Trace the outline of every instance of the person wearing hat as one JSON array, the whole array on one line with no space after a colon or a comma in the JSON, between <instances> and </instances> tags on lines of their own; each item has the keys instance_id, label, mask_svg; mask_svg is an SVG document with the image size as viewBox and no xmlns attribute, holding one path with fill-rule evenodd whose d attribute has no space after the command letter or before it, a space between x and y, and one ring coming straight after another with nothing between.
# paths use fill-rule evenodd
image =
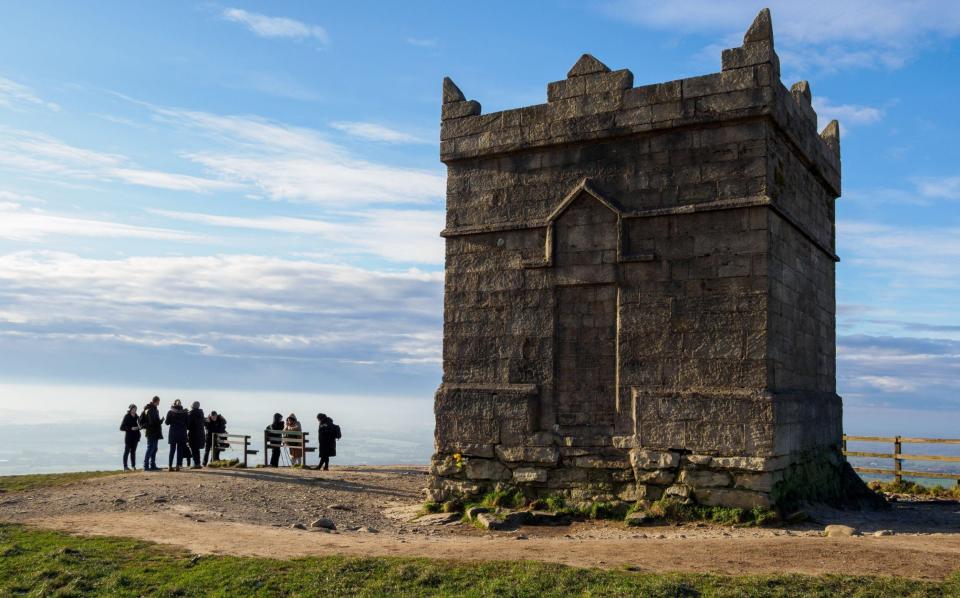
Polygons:
<instances>
[{"instance_id":1,"label":"person wearing hat","mask_svg":"<svg viewBox=\"0 0 960 598\"><path fill-rule=\"evenodd\" d=\"M205 415L198 401L194 401L188 414L188 443L190 448L191 462L192 460L191 469L201 469L200 460L201 451L205 445Z\"/></svg>"},{"instance_id":2,"label":"person wearing hat","mask_svg":"<svg viewBox=\"0 0 960 598\"><path fill-rule=\"evenodd\" d=\"M188 443L188 413L183 407L180 399L175 399L165 418L165 424L169 427L168 436L168 441L170 448L168 459L168 471L180 471L182 466L183 461L187 456L189 450ZM175 458L177 463L174 470L174 462Z\"/></svg>"},{"instance_id":3,"label":"person wearing hat","mask_svg":"<svg viewBox=\"0 0 960 598\"><path fill-rule=\"evenodd\" d=\"M226 419L216 411L211 411L205 422L206 431L205 448L203 462L203 466L207 466L212 451L214 461L219 461L221 447L219 438L217 435L226 433Z\"/></svg>"},{"instance_id":4,"label":"person wearing hat","mask_svg":"<svg viewBox=\"0 0 960 598\"><path fill-rule=\"evenodd\" d=\"M124 471L136 470L136 450L141 438L140 427L136 404L131 404L128 408L128 412L124 415L119 429L125 433L125 447L123 457L123 465Z\"/></svg>"}]
</instances>

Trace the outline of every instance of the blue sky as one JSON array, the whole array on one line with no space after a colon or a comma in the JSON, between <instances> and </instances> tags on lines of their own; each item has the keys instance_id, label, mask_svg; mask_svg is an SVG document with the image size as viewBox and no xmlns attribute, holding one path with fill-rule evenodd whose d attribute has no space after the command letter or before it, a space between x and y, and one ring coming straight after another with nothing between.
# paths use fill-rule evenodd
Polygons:
<instances>
[{"instance_id":1,"label":"blue sky","mask_svg":"<svg viewBox=\"0 0 960 598\"><path fill-rule=\"evenodd\" d=\"M630 68L638 85L719 71L721 49L736 46L760 6L771 6L784 83L809 79L822 125L836 117L842 125L844 196L838 203L838 389L848 405L960 411L960 153L956 99L960 94L960 4L952 2L624 2L491 2L466 6L447 2L94 3L58 2L6 3L0 23L0 390L0 408L24 404L42 408L59 387L66 395L117 397L106 387L205 391L285 392L417 401L425 420L440 376L444 169L438 158L440 81L447 74L488 112L546 101L547 82L559 80L583 52L591 52L613 68Z\"/></svg>"}]
</instances>

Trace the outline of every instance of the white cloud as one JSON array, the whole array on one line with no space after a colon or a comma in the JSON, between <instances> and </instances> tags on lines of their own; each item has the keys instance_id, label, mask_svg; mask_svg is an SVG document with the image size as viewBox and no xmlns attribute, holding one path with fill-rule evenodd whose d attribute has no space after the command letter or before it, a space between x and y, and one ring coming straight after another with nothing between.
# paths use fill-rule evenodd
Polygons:
<instances>
[{"instance_id":1,"label":"white cloud","mask_svg":"<svg viewBox=\"0 0 960 598\"><path fill-rule=\"evenodd\" d=\"M366 140L388 143L425 144L429 144L433 142L414 135L374 123L364 122L335 122L330 125L336 129L344 132L351 136Z\"/></svg>"},{"instance_id":2,"label":"white cloud","mask_svg":"<svg viewBox=\"0 0 960 598\"><path fill-rule=\"evenodd\" d=\"M0 76L0 107L19 109L25 106L36 106L45 108L56 112L60 110L60 106L53 102L46 101L39 97L28 87L6 78Z\"/></svg>"},{"instance_id":3,"label":"white cloud","mask_svg":"<svg viewBox=\"0 0 960 598\"><path fill-rule=\"evenodd\" d=\"M915 179L917 190L922 196L935 199L946 199L953 200L960 199L960 176L948 176L944 177L923 177Z\"/></svg>"},{"instance_id":4,"label":"white cloud","mask_svg":"<svg viewBox=\"0 0 960 598\"><path fill-rule=\"evenodd\" d=\"M841 126L842 133L847 131L852 126L867 125L879 122L884 116L884 110L874 107L852 104L834 104L826 97L815 97L813 99L813 105L818 117L818 130L822 128L832 120L838 120Z\"/></svg>"},{"instance_id":5,"label":"white cloud","mask_svg":"<svg viewBox=\"0 0 960 598\"><path fill-rule=\"evenodd\" d=\"M141 169L124 155L100 152L74 146L46 134L14 129L0 125L0 166L16 173L50 178L63 177L86 181L119 181L134 185L171 190L206 192L236 188L236 183L219 180L174 173Z\"/></svg>"},{"instance_id":6,"label":"white cloud","mask_svg":"<svg viewBox=\"0 0 960 598\"><path fill-rule=\"evenodd\" d=\"M811 0L804 2L789 0L766 0L751 2L736 0L692 0L669 3L652 0L618 0L608 4L604 10L613 17L650 27L684 33L715 33L722 36L727 46L737 44L759 9L768 5L773 17L775 39L784 62L795 68L814 68L827 71L867 67L897 68L913 57L915 53L935 39L960 35L960 4L949 0L917 0L909 3L896 0Z\"/></svg>"},{"instance_id":7,"label":"white cloud","mask_svg":"<svg viewBox=\"0 0 960 598\"><path fill-rule=\"evenodd\" d=\"M330 42L329 35L323 27L304 23L287 17L273 17L236 8L227 8L222 11L221 16L225 20L243 25L257 36L267 38L284 38L301 40L306 39L313 39L324 45Z\"/></svg>"},{"instance_id":8,"label":"white cloud","mask_svg":"<svg viewBox=\"0 0 960 598\"><path fill-rule=\"evenodd\" d=\"M445 193L445 178L437 172L398 167L367 161L354 156L346 149L328 140L316 130L290 126L256 116L219 115L196 111L171 109L138 102L154 111L157 118L172 125L188 128L217 140L222 147L184 154L186 158L217 174L222 180L253 186L271 199L311 202L339 206L376 203L423 203L439 200Z\"/></svg>"},{"instance_id":9,"label":"white cloud","mask_svg":"<svg viewBox=\"0 0 960 598\"><path fill-rule=\"evenodd\" d=\"M855 267L866 276L885 279L885 287L911 289L925 288L960 289L960 228L950 227L909 227L857 221L839 221L837 225L837 236L841 253L845 262Z\"/></svg>"},{"instance_id":10,"label":"white cloud","mask_svg":"<svg viewBox=\"0 0 960 598\"><path fill-rule=\"evenodd\" d=\"M0 323L0 334L56 342L113 343L176 347L206 355L275 359L324 359L403 363L439 362L442 274L412 269L401 271L372 270L342 265L247 255L142 257L108 260L84 258L73 254L37 251L0 255L0 311L12 316Z\"/></svg>"},{"instance_id":11,"label":"white cloud","mask_svg":"<svg viewBox=\"0 0 960 598\"><path fill-rule=\"evenodd\" d=\"M438 236L444 225L444 214L440 211L418 210L374 210L344 214L337 221L302 218L271 216L254 218L162 210L150 210L154 213L168 218L213 226L310 235L336 244L331 253L367 253L395 262L441 265L444 261L443 240Z\"/></svg>"},{"instance_id":12,"label":"white cloud","mask_svg":"<svg viewBox=\"0 0 960 598\"><path fill-rule=\"evenodd\" d=\"M133 238L182 241L197 240L196 236L179 231L169 229L137 226L114 222L72 217L25 209L18 203L0 201L0 239L19 241L37 241L50 236L67 236L125 238Z\"/></svg>"}]
</instances>

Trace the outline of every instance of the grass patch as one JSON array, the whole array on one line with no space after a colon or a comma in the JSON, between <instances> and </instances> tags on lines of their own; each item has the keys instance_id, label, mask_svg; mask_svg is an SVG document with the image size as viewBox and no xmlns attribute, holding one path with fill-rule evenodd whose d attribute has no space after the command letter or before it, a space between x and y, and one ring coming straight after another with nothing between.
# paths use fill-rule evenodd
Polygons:
<instances>
[{"instance_id":1,"label":"grass patch","mask_svg":"<svg viewBox=\"0 0 960 598\"><path fill-rule=\"evenodd\" d=\"M51 474L36 474L9 476L0 476L0 492L19 492L65 485L88 479L122 474L122 471L92 471L88 472L61 473Z\"/></svg>"},{"instance_id":2,"label":"grass patch","mask_svg":"<svg viewBox=\"0 0 960 598\"><path fill-rule=\"evenodd\" d=\"M920 598L955 595L960 588L960 573L945 582L927 582L888 577L776 575L734 577L698 574L660 574L573 568L561 565L526 562L499 562L473 563L407 558L356 558L340 557L306 558L285 561L262 558L207 556L196 558L186 551L135 540L108 538L85 538L0 524L0 596L209 596L213 597L334 596L616 596L631 595L656 597L811 596L912 596Z\"/></svg>"},{"instance_id":3,"label":"grass patch","mask_svg":"<svg viewBox=\"0 0 960 598\"><path fill-rule=\"evenodd\" d=\"M750 510L738 508L715 506L693 505L686 505L673 498L664 498L655 502L647 509L647 513L655 519L674 522L708 522L723 525L757 526L777 524L781 521L776 511L761 507L756 507Z\"/></svg>"},{"instance_id":4,"label":"grass patch","mask_svg":"<svg viewBox=\"0 0 960 598\"><path fill-rule=\"evenodd\" d=\"M948 488L940 485L927 486L911 481L902 481L898 483L894 481L886 482L875 480L868 484L869 488L877 492L892 494L906 494L915 496L944 499L960 500L960 486L954 485Z\"/></svg>"},{"instance_id":5,"label":"grass patch","mask_svg":"<svg viewBox=\"0 0 960 598\"><path fill-rule=\"evenodd\" d=\"M220 460L210 461L206 467L213 468L242 468L244 467L240 460L236 458L232 459L226 460Z\"/></svg>"}]
</instances>

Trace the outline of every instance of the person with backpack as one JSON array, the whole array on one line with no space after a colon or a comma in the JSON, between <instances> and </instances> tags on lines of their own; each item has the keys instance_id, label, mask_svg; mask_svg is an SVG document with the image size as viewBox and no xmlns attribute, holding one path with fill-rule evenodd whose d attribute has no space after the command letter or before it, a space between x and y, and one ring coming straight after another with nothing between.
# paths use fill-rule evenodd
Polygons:
<instances>
[{"instance_id":1,"label":"person with backpack","mask_svg":"<svg viewBox=\"0 0 960 598\"><path fill-rule=\"evenodd\" d=\"M280 463L282 435L278 433L283 431L285 426L283 416L279 413L275 413L273 417L273 421L267 428L267 432L274 432L271 434L267 434L267 443L271 448L270 467L278 467Z\"/></svg>"},{"instance_id":2,"label":"person with backpack","mask_svg":"<svg viewBox=\"0 0 960 598\"><path fill-rule=\"evenodd\" d=\"M203 466L207 466L212 451L214 461L220 461L221 441L218 435L226 433L226 419L216 411L211 411L205 422L206 433L205 444L205 449L203 461Z\"/></svg>"},{"instance_id":3,"label":"person with backpack","mask_svg":"<svg viewBox=\"0 0 960 598\"><path fill-rule=\"evenodd\" d=\"M329 470L329 458L336 456L336 444L337 440L341 439L341 431L339 426L334 423L332 419L325 414L319 413L317 417L319 423L318 436L318 454L320 461L317 470Z\"/></svg>"},{"instance_id":4,"label":"person with backpack","mask_svg":"<svg viewBox=\"0 0 960 598\"><path fill-rule=\"evenodd\" d=\"M137 407L134 403L128 406L128 412L124 415L119 429L125 433L125 447L123 457L123 465L124 471L136 470L136 450L141 438L141 434L139 420L137 413Z\"/></svg>"},{"instance_id":5,"label":"person with backpack","mask_svg":"<svg viewBox=\"0 0 960 598\"><path fill-rule=\"evenodd\" d=\"M154 396L150 403L146 405L141 413L139 421L140 428L143 430L147 440L147 446L143 468L144 471L160 471L156 464L156 457L158 450L159 440L163 439L162 428L164 422L164 418L160 417L158 408L160 401L159 396Z\"/></svg>"},{"instance_id":6,"label":"person with backpack","mask_svg":"<svg viewBox=\"0 0 960 598\"><path fill-rule=\"evenodd\" d=\"M192 462L191 469L201 469L200 458L201 451L205 446L205 416L199 402L194 401L188 414L188 441Z\"/></svg>"},{"instance_id":7,"label":"person with backpack","mask_svg":"<svg viewBox=\"0 0 960 598\"><path fill-rule=\"evenodd\" d=\"M168 472L180 471L182 466L183 461L187 456L189 450L188 445L188 427L189 423L187 411L183 407L181 401L176 399L167 414L166 419L166 425L169 426L169 435L168 442L170 447L168 463ZM175 470L173 465L175 455L177 459L177 465Z\"/></svg>"}]
</instances>

